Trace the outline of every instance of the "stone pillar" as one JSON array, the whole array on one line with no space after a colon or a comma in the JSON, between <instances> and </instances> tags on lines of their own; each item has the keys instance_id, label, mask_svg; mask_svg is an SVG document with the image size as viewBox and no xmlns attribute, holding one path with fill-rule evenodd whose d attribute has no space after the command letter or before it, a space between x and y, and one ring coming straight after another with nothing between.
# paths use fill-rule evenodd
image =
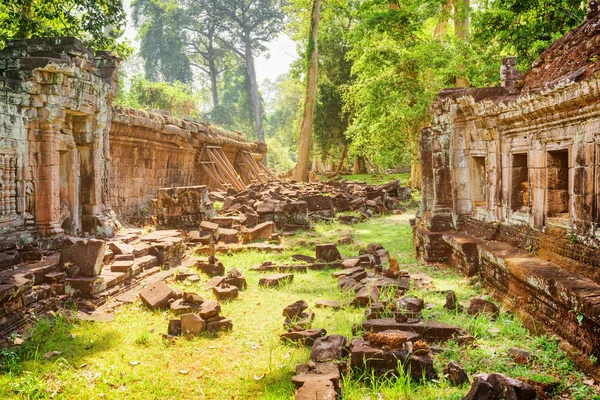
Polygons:
<instances>
[{"instance_id":1,"label":"stone pillar","mask_svg":"<svg viewBox=\"0 0 600 400\"><path fill-rule=\"evenodd\" d=\"M531 155L530 168L530 188L532 199L532 203L531 207L533 218L533 223L534 227L539 228L543 227L545 222L545 209L547 186L546 154L546 150L544 145L540 139L534 139L531 144L530 155Z\"/></svg>"},{"instance_id":2,"label":"stone pillar","mask_svg":"<svg viewBox=\"0 0 600 400\"><path fill-rule=\"evenodd\" d=\"M470 215L473 210L473 204L471 200L471 180L472 182L469 156L467 148L465 129L456 129L453 139L452 162L453 168L454 190L454 212L458 215Z\"/></svg>"},{"instance_id":3,"label":"stone pillar","mask_svg":"<svg viewBox=\"0 0 600 400\"><path fill-rule=\"evenodd\" d=\"M422 204L423 212L429 212L433 209L434 196L433 181L434 177L433 174L432 151L432 141L431 137L432 133L432 129L427 127L422 130L422 134L420 139L421 163L421 178Z\"/></svg>"},{"instance_id":4,"label":"stone pillar","mask_svg":"<svg viewBox=\"0 0 600 400\"><path fill-rule=\"evenodd\" d=\"M62 234L63 230L60 225L60 200L59 196L60 188L60 165L59 152L61 140L60 131L55 129L49 124L43 124L47 126L42 127L38 171L38 189L35 195L36 199L36 208L35 213L39 231L43 235L47 236L51 235Z\"/></svg>"},{"instance_id":5,"label":"stone pillar","mask_svg":"<svg viewBox=\"0 0 600 400\"><path fill-rule=\"evenodd\" d=\"M432 129L432 149L433 171L433 181L434 197L432 213L427 222L428 229L433 232L439 232L453 229L452 206L453 201L452 190L452 173L450 161L451 134L450 130Z\"/></svg>"}]
</instances>

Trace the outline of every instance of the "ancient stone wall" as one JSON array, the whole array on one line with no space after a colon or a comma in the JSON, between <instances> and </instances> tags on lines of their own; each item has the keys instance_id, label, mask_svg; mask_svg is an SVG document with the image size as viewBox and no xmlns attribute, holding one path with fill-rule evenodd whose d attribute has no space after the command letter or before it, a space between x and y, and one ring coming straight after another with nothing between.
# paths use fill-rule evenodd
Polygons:
<instances>
[{"instance_id":1,"label":"ancient stone wall","mask_svg":"<svg viewBox=\"0 0 600 400\"><path fill-rule=\"evenodd\" d=\"M11 242L27 240L38 234L48 237L59 237L64 234L112 235L116 224L116 211L123 216L151 215L151 203L161 187L182 187L206 184L221 189L231 186L240 189L253 182L267 183L265 167L253 160L261 159L267 150L264 144L250 143L241 135L221 130L199 121L176 119L161 111L149 112L111 106L118 89L118 59L105 52L92 52L75 38L50 38L10 42L0 53L0 234ZM247 166L254 169L249 175Z\"/></svg>"},{"instance_id":2,"label":"ancient stone wall","mask_svg":"<svg viewBox=\"0 0 600 400\"><path fill-rule=\"evenodd\" d=\"M97 228L111 231L113 215L108 204L108 132L110 125L111 104L116 94L118 59L105 52L93 53L72 37L9 42L4 50L0 51L0 87L4 88L0 96L0 117L3 121L0 136L0 157L2 161L2 212L0 216L0 230L7 232L24 232L28 225L35 225L37 231L45 235L57 235L65 232L73 234L87 232L95 233Z\"/></svg>"},{"instance_id":3,"label":"ancient stone wall","mask_svg":"<svg viewBox=\"0 0 600 400\"><path fill-rule=\"evenodd\" d=\"M111 154L111 205L118 214L126 216L151 214L151 201L156 198L159 188L205 185L213 185L200 163L200 159L206 147L220 147L231 165L237 167L236 161L243 150L261 156L266 153L266 145L256 142L251 144L241 135L225 131L198 121L177 119L163 112L150 112L125 108L115 108L110 132Z\"/></svg>"},{"instance_id":4,"label":"ancient stone wall","mask_svg":"<svg viewBox=\"0 0 600 400\"><path fill-rule=\"evenodd\" d=\"M581 350L589 354L600 355L600 343L597 339L600 328L600 310L596 301L600 294L600 261L598 257L600 225L600 137L600 80L594 74L600 67L597 60L586 56L600 39L600 15L593 15L581 26L549 48L521 80L513 59L505 60L502 71L503 87L476 89L450 89L442 91L431 108L432 125L424 130L421 138L423 189L422 217L415 225L416 248L420 256L428 262L447 262L470 276L478 274L517 310L534 317L539 325L560 334Z\"/></svg>"}]
</instances>

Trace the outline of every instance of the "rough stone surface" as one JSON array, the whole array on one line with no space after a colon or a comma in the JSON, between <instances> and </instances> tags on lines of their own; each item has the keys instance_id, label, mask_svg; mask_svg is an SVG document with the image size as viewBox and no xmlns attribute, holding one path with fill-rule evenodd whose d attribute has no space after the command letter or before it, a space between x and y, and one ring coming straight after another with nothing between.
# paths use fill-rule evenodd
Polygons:
<instances>
[{"instance_id":1,"label":"rough stone surface","mask_svg":"<svg viewBox=\"0 0 600 400\"><path fill-rule=\"evenodd\" d=\"M75 265L79 267L79 275L90 277L98 276L102 270L103 260L108 247L105 241L101 240L91 239L86 241L85 240L79 241L74 245L62 249L60 261L62 265Z\"/></svg>"},{"instance_id":2,"label":"rough stone surface","mask_svg":"<svg viewBox=\"0 0 600 400\"><path fill-rule=\"evenodd\" d=\"M316 258L323 261L328 262L333 262L341 260L341 255L338 250L334 243L330 243L326 244L316 244Z\"/></svg>"},{"instance_id":3,"label":"rough stone surface","mask_svg":"<svg viewBox=\"0 0 600 400\"><path fill-rule=\"evenodd\" d=\"M206 323L199 315L192 313L188 314L181 315L181 330L182 334L187 334L196 335L202 332L206 329Z\"/></svg>"},{"instance_id":4,"label":"rough stone surface","mask_svg":"<svg viewBox=\"0 0 600 400\"><path fill-rule=\"evenodd\" d=\"M274 287L281 285L289 283L293 280L293 274L274 274L262 278L258 281L260 286Z\"/></svg>"},{"instance_id":5,"label":"rough stone surface","mask_svg":"<svg viewBox=\"0 0 600 400\"><path fill-rule=\"evenodd\" d=\"M283 311L283 316L287 318L292 319L297 317L309 307L307 302L303 300L299 300L285 307Z\"/></svg>"},{"instance_id":6,"label":"rough stone surface","mask_svg":"<svg viewBox=\"0 0 600 400\"><path fill-rule=\"evenodd\" d=\"M149 307L153 309L158 309L165 308L169 307L169 302L174 296L174 291L168 285L163 282L156 282L140 291L140 297L145 304Z\"/></svg>"},{"instance_id":7,"label":"rough stone surface","mask_svg":"<svg viewBox=\"0 0 600 400\"><path fill-rule=\"evenodd\" d=\"M462 366L455 361L451 361L444 367L443 372L444 374L452 385L461 386L470 382L468 376L466 372L462 367Z\"/></svg>"},{"instance_id":8,"label":"rough stone surface","mask_svg":"<svg viewBox=\"0 0 600 400\"><path fill-rule=\"evenodd\" d=\"M336 334L318 338L313 345L309 360L316 362L326 362L340 359L347 354L349 345L348 340L345 336Z\"/></svg>"}]
</instances>

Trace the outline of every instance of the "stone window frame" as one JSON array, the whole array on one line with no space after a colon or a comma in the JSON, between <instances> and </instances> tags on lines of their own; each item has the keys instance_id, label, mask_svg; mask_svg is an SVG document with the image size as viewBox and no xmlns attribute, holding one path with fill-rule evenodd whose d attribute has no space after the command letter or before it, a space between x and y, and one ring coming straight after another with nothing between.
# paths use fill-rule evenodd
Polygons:
<instances>
[{"instance_id":1,"label":"stone window frame","mask_svg":"<svg viewBox=\"0 0 600 400\"><path fill-rule=\"evenodd\" d=\"M546 226L552 226L564 228L568 228L571 226L573 217L573 195L573 181L572 177L573 161L572 157L573 155L573 144L571 140L567 143L563 142L547 142L544 149L545 155L545 165L546 175L544 187L545 194L544 205L544 220ZM567 186L568 197L567 206L567 219L561 216L551 215L549 212L549 203L548 172L549 165L548 158L550 152L567 152L567 181L568 179Z\"/></svg>"}]
</instances>

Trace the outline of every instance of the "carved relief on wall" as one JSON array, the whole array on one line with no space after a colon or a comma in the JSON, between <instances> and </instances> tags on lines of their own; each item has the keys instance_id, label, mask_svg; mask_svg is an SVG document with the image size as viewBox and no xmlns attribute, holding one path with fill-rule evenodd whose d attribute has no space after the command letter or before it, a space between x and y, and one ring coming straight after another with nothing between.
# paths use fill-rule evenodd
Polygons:
<instances>
[{"instance_id":1,"label":"carved relief on wall","mask_svg":"<svg viewBox=\"0 0 600 400\"><path fill-rule=\"evenodd\" d=\"M7 220L14 219L17 215L17 171L16 156L13 154L4 154L0 153L0 220Z\"/></svg>"},{"instance_id":2,"label":"carved relief on wall","mask_svg":"<svg viewBox=\"0 0 600 400\"><path fill-rule=\"evenodd\" d=\"M19 155L5 150L0 150L0 223L12 223L20 217L22 217L22 222L34 223L35 200L34 199L35 193L31 170L30 167L24 178L22 168L20 168L21 161Z\"/></svg>"}]
</instances>

